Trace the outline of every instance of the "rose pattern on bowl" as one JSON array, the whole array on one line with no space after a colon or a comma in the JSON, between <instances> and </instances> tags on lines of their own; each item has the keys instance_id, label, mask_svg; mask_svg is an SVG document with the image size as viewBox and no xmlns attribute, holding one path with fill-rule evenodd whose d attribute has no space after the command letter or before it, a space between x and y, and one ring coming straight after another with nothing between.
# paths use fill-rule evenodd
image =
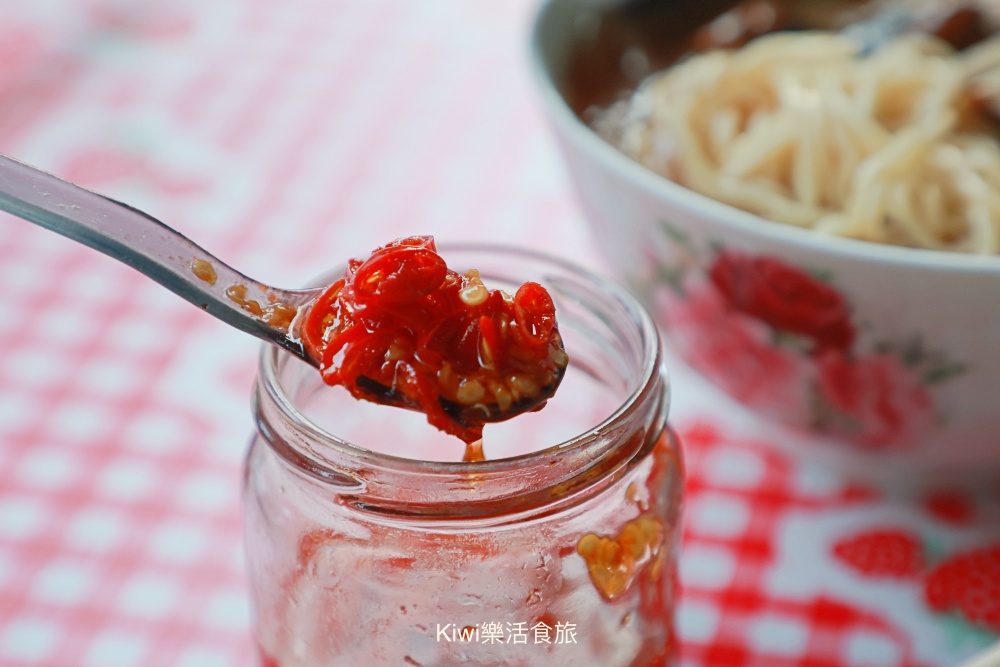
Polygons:
<instances>
[{"instance_id":1,"label":"rose pattern on bowl","mask_svg":"<svg viewBox=\"0 0 1000 667\"><path fill-rule=\"evenodd\" d=\"M801 268L773 255L754 255L713 240L706 249L700 248L681 230L662 220L660 226L669 241L669 260L661 255L649 264L657 269L648 282L654 308L669 343L687 362L730 395L751 408L792 425L816 431L868 449L906 448L916 445L921 437L943 423L947 416L935 400L935 387L965 372L966 365L926 346L918 335L901 340L884 340L865 323L856 321L850 300L836 288L832 274Z\"/></svg>"}]
</instances>

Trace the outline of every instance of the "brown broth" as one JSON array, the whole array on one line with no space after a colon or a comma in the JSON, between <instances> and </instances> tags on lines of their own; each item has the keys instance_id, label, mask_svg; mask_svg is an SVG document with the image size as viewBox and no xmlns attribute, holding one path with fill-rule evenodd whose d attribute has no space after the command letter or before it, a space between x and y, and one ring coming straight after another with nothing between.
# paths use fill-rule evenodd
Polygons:
<instances>
[{"instance_id":1,"label":"brown broth","mask_svg":"<svg viewBox=\"0 0 1000 667\"><path fill-rule=\"evenodd\" d=\"M595 21L578 30L561 87L566 101L576 114L587 120L586 112L593 107L605 107L634 89L648 74L668 67L686 55L723 47L739 47L754 37L777 30L839 29L870 16L885 4L860 0L631 0L612 7ZM983 38L986 33L978 19L960 11L950 16L935 32L960 49ZM718 21L725 13L738 20L727 26Z\"/></svg>"}]
</instances>

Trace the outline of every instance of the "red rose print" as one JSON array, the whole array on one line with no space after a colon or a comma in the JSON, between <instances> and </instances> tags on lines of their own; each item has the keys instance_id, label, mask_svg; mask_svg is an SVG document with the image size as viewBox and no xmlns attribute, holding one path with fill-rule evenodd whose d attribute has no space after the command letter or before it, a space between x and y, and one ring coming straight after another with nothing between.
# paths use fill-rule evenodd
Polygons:
<instances>
[{"instance_id":1,"label":"red rose print","mask_svg":"<svg viewBox=\"0 0 1000 667\"><path fill-rule=\"evenodd\" d=\"M1000 546L975 550L950 558L933 569L925 579L924 594L928 605L938 611L958 610L969 622L1000 633Z\"/></svg>"},{"instance_id":2,"label":"red rose print","mask_svg":"<svg viewBox=\"0 0 1000 667\"><path fill-rule=\"evenodd\" d=\"M908 578L917 576L924 569L924 560L922 546L918 538L909 532L896 529L873 530L840 540L833 546L833 553L841 561L862 575L878 577Z\"/></svg>"},{"instance_id":3,"label":"red rose print","mask_svg":"<svg viewBox=\"0 0 1000 667\"><path fill-rule=\"evenodd\" d=\"M833 414L824 414L822 418L824 430L836 433L870 447L884 447L912 445L933 426L932 399L920 383L920 378L903 366L896 356L884 353L852 360L840 352L829 352L818 359L818 386L819 394L824 403L833 409Z\"/></svg>"},{"instance_id":4,"label":"red rose print","mask_svg":"<svg viewBox=\"0 0 1000 667\"><path fill-rule=\"evenodd\" d=\"M731 249L712 249L708 271L701 262L701 254L689 240L678 241L683 251L660 267L663 288L655 293L657 312L668 342L679 355L729 395L762 414L809 431L829 435L866 448L912 447L936 427L938 418L946 416L935 408L929 384L963 368L917 340L888 341L875 338L856 348L857 333L852 322L850 304L835 288L779 258L752 255ZM941 501L930 510L941 516L962 513L962 508ZM679 231L668 234L676 242ZM871 347L881 351L869 354Z\"/></svg>"},{"instance_id":5,"label":"red rose print","mask_svg":"<svg viewBox=\"0 0 1000 667\"><path fill-rule=\"evenodd\" d=\"M806 273L777 259L766 257L753 257L725 249L719 254L710 270L710 278L732 307L765 322L775 329L801 335L813 339L819 349L850 349L855 335L846 302L838 292Z\"/></svg>"},{"instance_id":6,"label":"red rose print","mask_svg":"<svg viewBox=\"0 0 1000 667\"><path fill-rule=\"evenodd\" d=\"M687 284L684 297L664 293L658 303L666 333L673 345L690 364L738 400L753 408L780 419L806 426L810 412L808 389L814 381L813 361L794 350L775 346L767 326L755 319L729 308L716 290L707 284Z\"/></svg>"}]
</instances>

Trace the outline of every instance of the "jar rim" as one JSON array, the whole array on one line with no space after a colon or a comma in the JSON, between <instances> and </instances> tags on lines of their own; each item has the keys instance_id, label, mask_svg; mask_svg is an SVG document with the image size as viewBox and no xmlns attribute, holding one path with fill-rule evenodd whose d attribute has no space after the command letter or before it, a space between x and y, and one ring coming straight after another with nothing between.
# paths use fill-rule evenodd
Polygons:
<instances>
[{"instance_id":1,"label":"jar rim","mask_svg":"<svg viewBox=\"0 0 1000 667\"><path fill-rule=\"evenodd\" d=\"M326 467L332 462L327 455L342 458L361 465L391 472L436 477L451 477L473 473L481 477L492 477L538 465L550 465L550 460L574 455L600 440L600 436L642 409L656 392L663 391L665 414L669 403L669 383L663 370L659 335L651 316L635 297L622 286L575 263L537 250L504 244L482 243L439 243L440 253L484 253L513 256L553 267L600 289L626 311L642 346L641 353L642 373L619 406L597 425L564 441L529 453L477 462L451 461L430 461L403 457L371 450L350 442L322 428L298 409L282 384L280 373L283 360L292 360L290 353L265 343L261 352L257 397L259 412L261 391L276 408L282 420L307 438L319 444L320 448L310 447L304 452L294 444L296 457L306 455L310 463ZM343 466L335 466L335 474L344 472Z\"/></svg>"}]
</instances>

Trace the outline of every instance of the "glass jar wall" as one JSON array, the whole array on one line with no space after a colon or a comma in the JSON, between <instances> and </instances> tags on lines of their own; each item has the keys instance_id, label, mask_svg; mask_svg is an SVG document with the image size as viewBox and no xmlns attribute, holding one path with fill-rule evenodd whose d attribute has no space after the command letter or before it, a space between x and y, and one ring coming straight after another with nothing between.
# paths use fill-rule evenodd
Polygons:
<instances>
[{"instance_id":1,"label":"glass jar wall","mask_svg":"<svg viewBox=\"0 0 1000 667\"><path fill-rule=\"evenodd\" d=\"M529 280L538 281L552 293L571 366L561 388L545 409L485 429L486 462L462 463L463 444L434 430L415 413L356 402L339 388L326 387L314 369L275 349L265 349L254 397L258 431L247 456L244 495L246 548L256 634L264 666L273 667L516 665L660 666L674 664L673 612L682 474L678 445L666 425L668 385L660 365L659 340L649 317L625 291L579 268L539 254L503 248L443 247L442 253L456 270L479 268L487 285L507 289Z\"/></svg>"}]
</instances>

